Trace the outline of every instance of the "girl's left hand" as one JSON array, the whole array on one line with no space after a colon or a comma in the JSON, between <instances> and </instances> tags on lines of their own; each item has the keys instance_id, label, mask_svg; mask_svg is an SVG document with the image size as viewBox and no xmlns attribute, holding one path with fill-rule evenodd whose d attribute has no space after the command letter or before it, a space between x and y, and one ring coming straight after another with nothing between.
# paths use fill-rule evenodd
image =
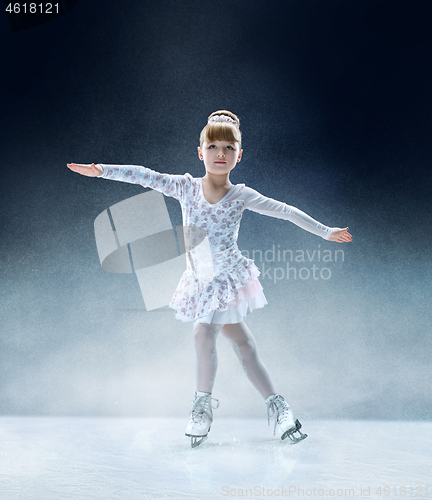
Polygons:
<instances>
[{"instance_id":1,"label":"girl's left hand","mask_svg":"<svg viewBox=\"0 0 432 500\"><path fill-rule=\"evenodd\" d=\"M332 231L328 239L328 241L344 242L348 242L352 241L352 236L348 231L349 227L347 227L342 229L340 228L332 228Z\"/></svg>"}]
</instances>

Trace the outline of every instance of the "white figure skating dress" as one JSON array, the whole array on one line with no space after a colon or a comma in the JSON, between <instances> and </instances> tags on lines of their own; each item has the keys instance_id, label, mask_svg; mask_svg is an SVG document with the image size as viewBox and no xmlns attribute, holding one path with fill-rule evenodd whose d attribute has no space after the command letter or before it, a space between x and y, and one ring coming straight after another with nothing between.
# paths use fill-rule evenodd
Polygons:
<instances>
[{"instance_id":1,"label":"white figure skating dress","mask_svg":"<svg viewBox=\"0 0 432 500\"><path fill-rule=\"evenodd\" d=\"M266 215L289 220L304 229L326 239L331 235L331 228L321 224L296 208L264 196L243 184L233 185L229 192L216 204L209 204L204 196L201 178L193 178L190 174L178 175L162 174L141 166L128 166L100 164L103 168L102 178L137 184L154 189L179 201L182 209L187 262L187 266L171 300L170 307L174 309L176 318L183 321L227 324L241 322L252 309L262 308L267 302L258 278L260 272L252 260L242 255L237 245L238 234L242 213L247 209Z\"/></svg>"}]
</instances>

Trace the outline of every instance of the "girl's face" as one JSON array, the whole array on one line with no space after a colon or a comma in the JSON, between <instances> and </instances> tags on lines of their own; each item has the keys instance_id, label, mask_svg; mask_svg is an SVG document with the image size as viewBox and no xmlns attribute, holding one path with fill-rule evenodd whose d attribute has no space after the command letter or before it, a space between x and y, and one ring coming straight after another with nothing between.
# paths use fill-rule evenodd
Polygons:
<instances>
[{"instance_id":1,"label":"girl's face","mask_svg":"<svg viewBox=\"0 0 432 500\"><path fill-rule=\"evenodd\" d=\"M215 141L211 142L204 142L202 148L198 146L198 154L200 159L203 160L207 172L217 175L223 175L228 173L235 167L236 163L240 161L242 155L242 151L240 148L239 143L235 142L219 141Z\"/></svg>"}]
</instances>

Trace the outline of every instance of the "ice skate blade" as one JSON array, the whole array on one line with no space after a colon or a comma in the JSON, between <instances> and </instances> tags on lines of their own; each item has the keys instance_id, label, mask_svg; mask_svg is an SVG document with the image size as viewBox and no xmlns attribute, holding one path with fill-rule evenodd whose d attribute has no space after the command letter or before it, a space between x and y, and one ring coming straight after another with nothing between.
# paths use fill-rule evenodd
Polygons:
<instances>
[{"instance_id":1,"label":"ice skate blade","mask_svg":"<svg viewBox=\"0 0 432 500\"><path fill-rule=\"evenodd\" d=\"M284 432L281 437L281 440L286 440L284 439L289 438L290 445L291 444L296 444L301 441L305 439L307 436L307 434L303 434L300 430L301 426L300 422L297 419L295 422L296 425L297 426ZM293 434L297 433L301 436L298 437Z\"/></svg>"},{"instance_id":2,"label":"ice skate blade","mask_svg":"<svg viewBox=\"0 0 432 500\"><path fill-rule=\"evenodd\" d=\"M202 443L208 438L208 434L202 436L185 433L186 436L191 437L191 447L194 448L198 446ZM209 433L211 428L211 426L208 431Z\"/></svg>"},{"instance_id":3,"label":"ice skate blade","mask_svg":"<svg viewBox=\"0 0 432 500\"><path fill-rule=\"evenodd\" d=\"M202 436L193 436L186 434L186 435L191 437L191 448L194 448L198 446L204 442L208 437L208 435Z\"/></svg>"}]
</instances>

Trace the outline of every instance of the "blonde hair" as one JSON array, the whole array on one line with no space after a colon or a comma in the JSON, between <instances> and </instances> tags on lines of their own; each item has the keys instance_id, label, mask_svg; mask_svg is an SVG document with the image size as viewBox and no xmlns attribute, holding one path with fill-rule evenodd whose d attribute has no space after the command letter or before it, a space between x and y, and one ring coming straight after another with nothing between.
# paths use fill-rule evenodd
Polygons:
<instances>
[{"instance_id":1,"label":"blonde hair","mask_svg":"<svg viewBox=\"0 0 432 500\"><path fill-rule=\"evenodd\" d=\"M203 128L200 135L200 146L201 148L204 142L223 141L234 142L238 142L241 149L241 140L242 140L240 128L240 119L233 113L226 110L220 110L212 113L208 118L208 120L215 116L226 116L237 122L237 125L229 121L212 121Z\"/></svg>"}]
</instances>

